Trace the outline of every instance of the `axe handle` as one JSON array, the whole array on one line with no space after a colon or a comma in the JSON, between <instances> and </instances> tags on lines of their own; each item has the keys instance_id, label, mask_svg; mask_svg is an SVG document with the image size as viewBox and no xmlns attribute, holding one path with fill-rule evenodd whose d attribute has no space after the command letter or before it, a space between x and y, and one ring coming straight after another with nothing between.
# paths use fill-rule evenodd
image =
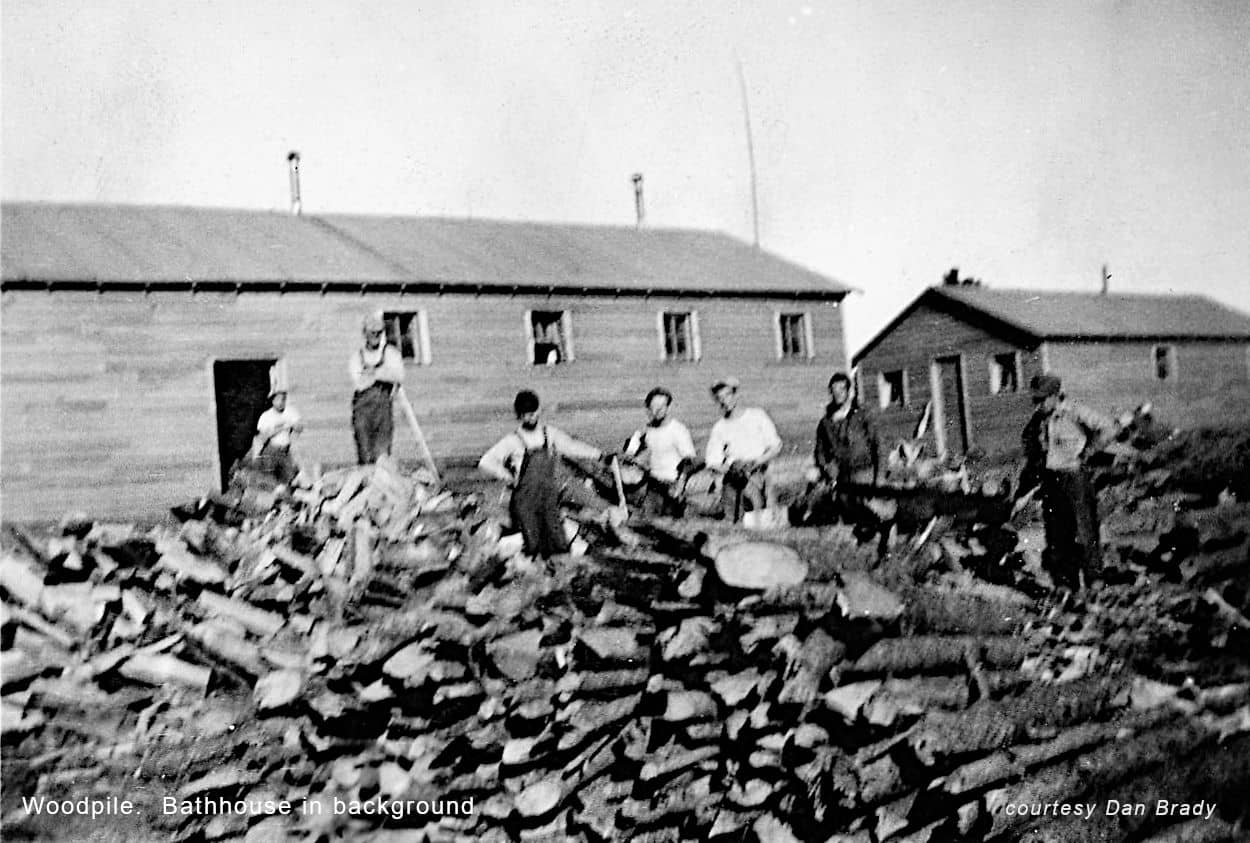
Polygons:
<instances>
[{"instance_id":1,"label":"axe handle","mask_svg":"<svg viewBox=\"0 0 1250 843\"><path fill-rule=\"evenodd\" d=\"M1033 486L1028 492L1016 500L1012 507L1009 520L1016 517L1033 499L1039 491L1040 486Z\"/></svg>"},{"instance_id":2,"label":"axe handle","mask_svg":"<svg viewBox=\"0 0 1250 843\"><path fill-rule=\"evenodd\" d=\"M440 477L431 452L416 417L415 412L402 385L398 385L395 390L396 397L412 429L419 448L433 475L436 483L441 482Z\"/></svg>"}]
</instances>

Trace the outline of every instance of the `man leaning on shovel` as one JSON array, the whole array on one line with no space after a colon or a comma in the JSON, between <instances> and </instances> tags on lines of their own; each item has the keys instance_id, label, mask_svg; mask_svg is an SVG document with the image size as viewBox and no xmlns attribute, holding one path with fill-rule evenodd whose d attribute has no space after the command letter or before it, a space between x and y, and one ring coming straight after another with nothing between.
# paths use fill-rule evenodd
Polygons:
<instances>
[{"instance_id":1,"label":"man leaning on shovel","mask_svg":"<svg viewBox=\"0 0 1250 843\"><path fill-rule=\"evenodd\" d=\"M349 372L354 390L352 402L352 424L359 465L374 464L380 456L390 456L393 437L393 410L392 401L395 390L403 382L404 370L402 357L399 350L385 341L386 328L381 313L371 313L363 319L363 345L353 352L349 360Z\"/></svg>"}]
</instances>

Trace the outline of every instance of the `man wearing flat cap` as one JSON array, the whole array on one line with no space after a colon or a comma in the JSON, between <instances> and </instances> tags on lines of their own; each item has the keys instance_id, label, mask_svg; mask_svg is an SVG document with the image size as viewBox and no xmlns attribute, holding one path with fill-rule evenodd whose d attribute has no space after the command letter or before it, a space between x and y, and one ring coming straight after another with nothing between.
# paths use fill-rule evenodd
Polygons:
<instances>
[{"instance_id":1,"label":"man wearing flat cap","mask_svg":"<svg viewBox=\"0 0 1250 843\"><path fill-rule=\"evenodd\" d=\"M1035 488L1040 489L1047 546L1043 556L1044 565L1060 587L1076 590L1101 569L1100 531L1096 495L1086 465L1086 459L1106 445L1115 434L1113 422L1084 406L1067 400L1059 378L1049 373L1033 376L1030 384L1035 411L1022 432L1026 463L1019 486L1021 496Z\"/></svg>"},{"instance_id":2,"label":"man wearing flat cap","mask_svg":"<svg viewBox=\"0 0 1250 843\"><path fill-rule=\"evenodd\" d=\"M392 397L396 386L402 384L404 371L402 357L398 349L386 342L386 329L382 314L374 312L363 319L363 345L351 354L349 361L349 372L354 388L352 403L352 424L359 465L375 463L380 456L390 455L393 436L393 418Z\"/></svg>"},{"instance_id":3,"label":"man wearing flat cap","mask_svg":"<svg viewBox=\"0 0 1250 843\"><path fill-rule=\"evenodd\" d=\"M723 474L721 502L723 517L738 522L746 511L763 510L766 506L765 476L768 463L780 453L782 444L773 422L763 409L738 406L738 378L728 377L716 381L711 388L712 395L723 415L712 427L706 448L706 467Z\"/></svg>"}]
</instances>

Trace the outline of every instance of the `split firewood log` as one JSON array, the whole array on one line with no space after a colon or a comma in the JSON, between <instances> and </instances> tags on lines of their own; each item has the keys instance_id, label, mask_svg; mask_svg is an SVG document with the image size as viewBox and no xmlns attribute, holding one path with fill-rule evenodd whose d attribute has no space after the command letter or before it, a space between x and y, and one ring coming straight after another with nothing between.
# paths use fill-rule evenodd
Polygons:
<instances>
[{"instance_id":1,"label":"split firewood log","mask_svg":"<svg viewBox=\"0 0 1250 843\"><path fill-rule=\"evenodd\" d=\"M752 825L752 829L760 843L800 843L800 839L795 834L791 826L771 813L764 814Z\"/></svg>"},{"instance_id":2,"label":"split firewood log","mask_svg":"<svg viewBox=\"0 0 1250 843\"><path fill-rule=\"evenodd\" d=\"M208 668L191 664L171 655L165 654L148 654L136 653L119 666L118 671L122 676L153 685L161 685L173 683L191 688L202 693L206 691L213 672Z\"/></svg>"},{"instance_id":3,"label":"split firewood log","mask_svg":"<svg viewBox=\"0 0 1250 843\"><path fill-rule=\"evenodd\" d=\"M257 677L264 673L263 661L259 647L237 634L229 624L218 621L207 621L196 625L187 630L187 637L209 655L250 676Z\"/></svg>"},{"instance_id":4,"label":"split firewood log","mask_svg":"<svg viewBox=\"0 0 1250 843\"><path fill-rule=\"evenodd\" d=\"M197 601L209 619L226 618L238 623L252 633L264 637L271 636L282 627L284 620L281 615L256 608L248 603L207 591L202 591Z\"/></svg>"},{"instance_id":5,"label":"split firewood log","mask_svg":"<svg viewBox=\"0 0 1250 843\"><path fill-rule=\"evenodd\" d=\"M684 619L677 627L671 627L659 636L658 640L663 646L662 656L665 661L676 661L703 651L708 648L710 637L719 625L713 618L702 616Z\"/></svg>"},{"instance_id":6,"label":"split firewood log","mask_svg":"<svg viewBox=\"0 0 1250 843\"><path fill-rule=\"evenodd\" d=\"M517 813L526 818L534 818L548 816L557 808L563 798L563 789L558 779L552 778L547 778L528 787L516 797L515 806Z\"/></svg>"},{"instance_id":7,"label":"split firewood log","mask_svg":"<svg viewBox=\"0 0 1250 843\"><path fill-rule=\"evenodd\" d=\"M644 663L648 654L633 631L618 627L593 627L581 631L577 637L579 642L600 660L606 662L618 662L630 664Z\"/></svg>"},{"instance_id":8,"label":"split firewood log","mask_svg":"<svg viewBox=\"0 0 1250 843\"><path fill-rule=\"evenodd\" d=\"M837 591L837 604L844 617L851 619L871 619L887 623L898 618L905 608L903 601L892 592L884 588L863 573L848 571L840 575L841 583Z\"/></svg>"},{"instance_id":9,"label":"split firewood log","mask_svg":"<svg viewBox=\"0 0 1250 843\"><path fill-rule=\"evenodd\" d=\"M770 684L775 675L771 673L761 675L755 668L734 674L711 673L708 678L712 692L728 706L737 706L745 700L753 691L758 690L763 684Z\"/></svg>"},{"instance_id":10,"label":"split firewood log","mask_svg":"<svg viewBox=\"0 0 1250 843\"><path fill-rule=\"evenodd\" d=\"M714 758L719 754L719 746L705 746L690 750L674 745L653 757L643 765L639 776L641 781L650 782L672 775Z\"/></svg>"},{"instance_id":11,"label":"split firewood log","mask_svg":"<svg viewBox=\"0 0 1250 843\"><path fill-rule=\"evenodd\" d=\"M922 636L910 638L891 638L878 641L849 668L858 673L891 673L895 674L952 671L965 666L967 652L970 648L979 653L984 664L1002 668L1018 668L1028 651L1028 642L1016 637L1000 636L979 638L972 636Z\"/></svg>"},{"instance_id":12,"label":"split firewood log","mask_svg":"<svg viewBox=\"0 0 1250 843\"><path fill-rule=\"evenodd\" d=\"M258 680L253 692L253 698L258 710L264 712L279 709L290 704L300 697L304 687L305 678L299 670L286 669L270 672Z\"/></svg>"}]
</instances>

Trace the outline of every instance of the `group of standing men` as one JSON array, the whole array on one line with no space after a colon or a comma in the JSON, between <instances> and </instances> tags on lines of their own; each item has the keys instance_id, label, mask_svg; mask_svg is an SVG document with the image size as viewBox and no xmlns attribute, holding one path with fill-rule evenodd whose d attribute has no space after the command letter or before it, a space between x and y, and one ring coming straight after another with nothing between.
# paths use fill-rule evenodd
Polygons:
<instances>
[{"instance_id":1,"label":"group of standing men","mask_svg":"<svg viewBox=\"0 0 1250 843\"><path fill-rule=\"evenodd\" d=\"M672 416L673 394L663 387L653 388L644 399L648 423L629 437L620 454L602 450L540 421L541 401L533 391L518 392L513 405L519 426L491 447L479 460L479 470L512 488L510 512L528 553L546 557L569 549L560 509L566 505L596 514L606 526L618 525L623 513L566 471L562 459L597 461L614 470L620 491L622 463L632 474L630 504L644 514L680 517L685 513L686 485L692 475L706 468L721 477L720 515L736 522L747 512L767 508L766 470L770 462L780 454L783 444L770 417L762 408L739 406L739 380L728 376L713 383L710 392L722 415L711 428L703 457L698 456L688 427ZM1075 589L1100 569L1099 524L1096 495L1085 464L1089 456L1103 447L1117 432L1111 421L1067 399L1057 376L1035 375L1030 384L1035 409L1023 432L1025 463L1017 489L1017 498L1040 492L1047 539L1045 563L1058 585ZM877 486L881 481L880 445L875 427L856 399L853 381L845 372L835 372L828 384L830 400L815 430L814 489L853 521L864 507L846 488ZM390 454L393 436L393 396L403 382L404 368L399 350L386 342L386 322L375 312L363 321L363 343L349 358L349 373L353 384L352 421L358 464L368 464ZM291 454L291 438L303 428L298 412L287 404L286 384L272 384L270 409L261 416L250 456L269 466L282 483L291 483L299 470Z\"/></svg>"}]
</instances>

